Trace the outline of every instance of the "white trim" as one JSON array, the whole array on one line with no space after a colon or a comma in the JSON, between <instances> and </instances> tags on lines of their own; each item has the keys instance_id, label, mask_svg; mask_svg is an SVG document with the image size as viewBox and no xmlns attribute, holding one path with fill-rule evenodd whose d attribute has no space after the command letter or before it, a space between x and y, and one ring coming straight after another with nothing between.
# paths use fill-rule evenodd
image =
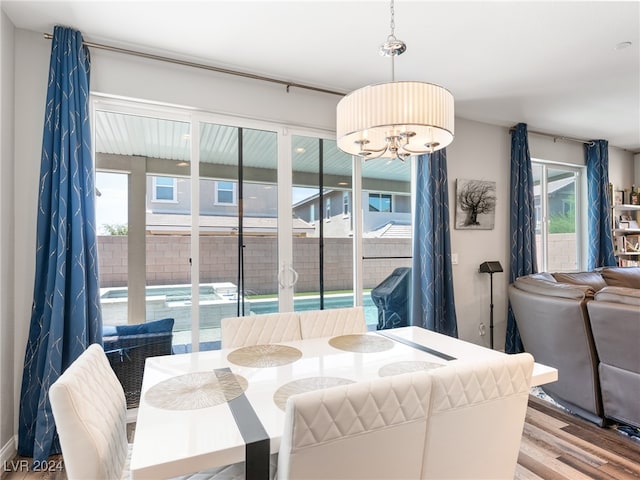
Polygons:
<instances>
[{"instance_id":1,"label":"white trim","mask_svg":"<svg viewBox=\"0 0 640 480\"><path fill-rule=\"evenodd\" d=\"M579 164L568 162L557 161L531 157L531 163L538 163L553 166L558 166L564 168L570 169L579 170L583 168L587 168L585 164Z\"/></svg>"},{"instance_id":2,"label":"white trim","mask_svg":"<svg viewBox=\"0 0 640 480\"><path fill-rule=\"evenodd\" d=\"M190 246L191 250L190 254L191 294L191 343L193 352L199 352L200 342L200 238L200 149L199 140L200 142L200 129L201 123L199 115L193 115L190 124L190 143L191 151L190 155L192 167L190 173L189 180L191 196L191 239ZM199 142L194 142L195 138Z\"/></svg>"},{"instance_id":3,"label":"white trim","mask_svg":"<svg viewBox=\"0 0 640 480\"><path fill-rule=\"evenodd\" d=\"M0 451L0 464L5 467L10 461L14 459L17 454L17 447L18 437L19 436L15 435L10 438Z\"/></svg>"},{"instance_id":4,"label":"white trim","mask_svg":"<svg viewBox=\"0 0 640 480\"><path fill-rule=\"evenodd\" d=\"M586 176L582 173L586 171L586 166L540 159L531 158L532 167L539 166L541 170L540 178L539 195L541 200L539 206L542 218L540 231L541 239L541 251L537 252L537 258L541 271L548 271L549 248L548 241L549 233L548 192L548 170L553 169L574 173L573 181L575 192L576 265L576 272L584 269L587 262L587 250L586 245L588 234L586 230L586 209L580 207L587 204L586 191Z\"/></svg>"},{"instance_id":5,"label":"white trim","mask_svg":"<svg viewBox=\"0 0 640 480\"><path fill-rule=\"evenodd\" d=\"M364 215L362 201L362 162L359 157L352 156L352 205L351 205L353 220L353 263L352 267L354 298L354 306L363 306L363 235Z\"/></svg>"},{"instance_id":6,"label":"white trim","mask_svg":"<svg viewBox=\"0 0 640 480\"><path fill-rule=\"evenodd\" d=\"M197 116L202 123L216 123L221 125L277 132L282 129L290 130L295 136L300 134L320 138L335 138L335 132L319 126L309 125L292 125L273 119L248 117L229 112L214 112L194 107L161 102L157 102L114 95L105 94L98 92L92 92L91 96L96 100L99 110L133 114L158 118L189 122L191 118Z\"/></svg>"},{"instance_id":7,"label":"white trim","mask_svg":"<svg viewBox=\"0 0 640 480\"><path fill-rule=\"evenodd\" d=\"M297 286L292 282L295 278L293 260L293 219L291 214L292 198L293 167L292 162L292 135L288 128L280 128L276 139L277 147L277 207L278 217L277 240L278 270L276 274L278 281L278 312L294 312L294 293Z\"/></svg>"}]
</instances>

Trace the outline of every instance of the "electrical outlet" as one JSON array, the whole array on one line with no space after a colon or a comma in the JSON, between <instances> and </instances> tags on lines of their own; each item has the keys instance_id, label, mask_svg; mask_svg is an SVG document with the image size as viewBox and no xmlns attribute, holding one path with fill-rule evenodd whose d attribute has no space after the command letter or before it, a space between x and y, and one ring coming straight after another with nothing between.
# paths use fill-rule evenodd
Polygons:
<instances>
[{"instance_id":1,"label":"electrical outlet","mask_svg":"<svg viewBox=\"0 0 640 480\"><path fill-rule=\"evenodd\" d=\"M451 261L452 265L457 265L458 263L458 254L456 253L452 253L451 256Z\"/></svg>"},{"instance_id":2,"label":"electrical outlet","mask_svg":"<svg viewBox=\"0 0 640 480\"><path fill-rule=\"evenodd\" d=\"M484 323L481 322L479 325L479 334L480 336L484 336L486 333L486 329Z\"/></svg>"}]
</instances>

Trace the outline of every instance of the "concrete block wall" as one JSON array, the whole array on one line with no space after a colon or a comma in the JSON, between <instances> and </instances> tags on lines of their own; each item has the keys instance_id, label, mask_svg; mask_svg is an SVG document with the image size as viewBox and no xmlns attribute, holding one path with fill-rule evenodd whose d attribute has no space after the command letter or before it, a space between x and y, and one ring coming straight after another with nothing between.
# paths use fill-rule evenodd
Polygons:
<instances>
[{"instance_id":1,"label":"concrete block wall","mask_svg":"<svg viewBox=\"0 0 640 480\"><path fill-rule=\"evenodd\" d=\"M566 233L562 234L550 234L548 240L549 255L548 258L548 266L547 270L550 272L566 272L575 271L578 262L576 256L576 235L572 233ZM536 244L537 252L542 252L541 239L539 235L536 238Z\"/></svg>"},{"instance_id":2,"label":"concrete block wall","mask_svg":"<svg viewBox=\"0 0 640 480\"><path fill-rule=\"evenodd\" d=\"M146 243L146 276L148 285L191 284L189 261L191 240L189 236L162 236L148 235ZM244 246L244 270L246 291L255 294L272 294L278 291L277 237L256 237L245 237ZM200 283L229 282L237 284L237 265L238 253L237 236L205 236L200 239ZM351 290L353 286L353 251L351 238L329 238L324 240L324 287L326 291L337 290ZM127 285L127 236L98 236L99 263L101 287L123 287ZM317 238L297 237L293 239L293 266L299 274L296 292L315 292L319 290L319 246ZM395 239L364 239L363 250L365 257L409 257L411 253L411 240L407 238ZM374 288L397 267L411 265L411 259L366 259L363 264L364 288Z\"/></svg>"}]
</instances>

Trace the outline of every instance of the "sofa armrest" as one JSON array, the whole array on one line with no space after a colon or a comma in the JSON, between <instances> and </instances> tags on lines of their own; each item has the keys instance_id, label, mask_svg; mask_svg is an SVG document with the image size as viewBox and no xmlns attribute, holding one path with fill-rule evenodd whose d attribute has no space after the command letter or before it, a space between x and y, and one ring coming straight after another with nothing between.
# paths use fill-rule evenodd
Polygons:
<instances>
[{"instance_id":1,"label":"sofa armrest","mask_svg":"<svg viewBox=\"0 0 640 480\"><path fill-rule=\"evenodd\" d=\"M640 289L621 287L605 287L595 294L594 299L598 301L617 303L625 304L635 306L640 306ZM640 310L638 314L640 318Z\"/></svg>"}]
</instances>

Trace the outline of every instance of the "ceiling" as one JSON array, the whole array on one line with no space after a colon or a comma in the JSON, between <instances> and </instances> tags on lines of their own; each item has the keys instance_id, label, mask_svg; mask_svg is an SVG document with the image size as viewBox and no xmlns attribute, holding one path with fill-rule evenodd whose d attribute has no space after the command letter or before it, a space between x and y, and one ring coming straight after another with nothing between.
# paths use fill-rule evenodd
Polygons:
<instances>
[{"instance_id":1,"label":"ceiling","mask_svg":"<svg viewBox=\"0 0 640 480\"><path fill-rule=\"evenodd\" d=\"M454 93L456 116L502 126L511 126L519 122L527 122L529 130L582 139L606 139L614 146L640 153L640 1L613 2L547 1L447 2L398 0L395 5L395 36L407 43L407 53L396 59L395 79L438 83ZM391 62L376 53L389 34L390 9L388 1L188 1L2 1L2 8L17 28L50 33L56 23L78 28L87 40L253 73L346 93L368 84L388 81L391 77ZM622 42L633 42L626 48L618 48Z\"/></svg>"},{"instance_id":2,"label":"ceiling","mask_svg":"<svg viewBox=\"0 0 640 480\"><path fill-rule=\"evenodd\" d=\"M106 112L97 110L95 120L95 152L105 154L149 157L184 162L191 161L190 123L120 113ZM208 164L234 166L238 164L238 127L204 123L200 127L199 161ZM275 132L247 129L243 129L242 165L262 171L262 180L275 179L277 160L277 141ZM341 185L350 184L352 163L351 157L338 149L335 140L324 140L322 152L323 174L328 186L332 182ZM320 152L319 138L292 135L292 164L295 181L303 183L304 177L297 177L296 173L318 173ZM394 162L380 157L362 163L362 178L406 182L410 179L410 162ZM306 179L317 181L315 176Z\"/></svg>"}]
</instances>

